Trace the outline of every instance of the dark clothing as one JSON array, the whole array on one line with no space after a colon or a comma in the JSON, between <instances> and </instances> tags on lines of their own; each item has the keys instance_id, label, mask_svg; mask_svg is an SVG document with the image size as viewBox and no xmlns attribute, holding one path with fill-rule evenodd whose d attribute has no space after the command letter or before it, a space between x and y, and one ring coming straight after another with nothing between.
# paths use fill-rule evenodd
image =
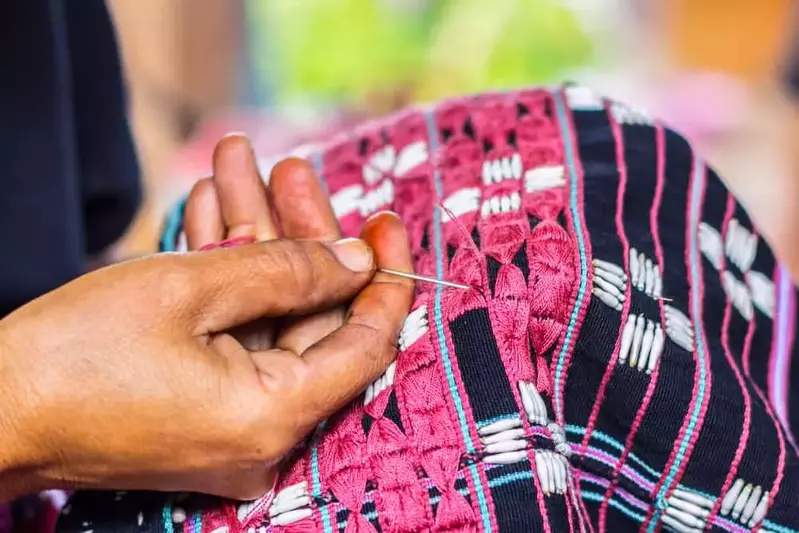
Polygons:
<instances>
[{"instance_id":1,"label":"dark clothing","mask_svg":"<svg viewBox=\"0 0 799 533\"><path fill-rule=\"evenodd\" d=\"M791 15L790 20L794 21L791 25L789 39L790 46L787 58L787 62L784 67L784 77L788 93L791 98L795 99L799 98L799 7L794 4L791 8Z\"/></svg>"},{"instance_id":2,"label":"dark clothing","mask_svg":"<svg viewBox=\"0 0 799 533\"><path fill-rule=\"evenodd\" d=\"M787 86L791 97L795 98L799 98L799 43L797 43L797 49L789 66L787 77Z\"/></svg>"},{"instance_id":3,"label":"dark clothing","mask_svg":"<svg viewBox=\"0 0 799 533\"><path fill-rule=\"evenodd\" d=\"M118 52L112 23L104 0L26 0L22 2L0 2L0 188L0 240L3 250L0 260L0 316L84 273L87 256L101 252L121 236L136 213L141 194L134 148L126 117L126 102Z\"/></svg>"}]
</instances>

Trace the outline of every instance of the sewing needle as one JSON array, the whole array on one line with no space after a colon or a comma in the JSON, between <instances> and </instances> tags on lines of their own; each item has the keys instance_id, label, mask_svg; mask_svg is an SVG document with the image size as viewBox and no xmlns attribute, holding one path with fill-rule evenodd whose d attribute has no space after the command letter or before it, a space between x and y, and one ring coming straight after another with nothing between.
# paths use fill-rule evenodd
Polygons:
<instances>
[{"instance_id":1,"label":"sewing needle","mask_svg":"<svg viewBox=\"0 0 799 533\"><path fill-rule=\"evenodd\" d=\"M387 274L429 283L441 285L464 290L470 290L472 287L465 285L456 283L423 276L415 274L383 268L379 268L378 271Z\"/></svg>"}]
</instances>

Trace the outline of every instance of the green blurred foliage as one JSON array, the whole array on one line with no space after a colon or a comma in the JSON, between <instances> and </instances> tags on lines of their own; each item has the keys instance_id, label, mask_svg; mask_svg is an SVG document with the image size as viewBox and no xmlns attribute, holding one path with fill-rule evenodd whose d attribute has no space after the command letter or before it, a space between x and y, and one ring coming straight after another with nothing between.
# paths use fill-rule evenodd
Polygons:
<instances>
[{"instance_id":1,"label":"green blurred foliage","mask_svg":"<svg viewBox=\"0 0 799 533\"><path fill-rule=\"evenodd\" d=\"M330 101L358 98L370 92L408 85L425 88L425 97L437 97L441 94L556 80L566 69L583 64L591 59L591 46L574 17L559 0L494 0L503 3L504 15L499 19L490 0L270 0L251 0L248 5L253 31L253 55L258 78L272 86L280 102L297 98ZM480 20L480 28L468 27L455 28L456 38L441 40L439 29L465 9L471 12L462 20ZM436 46L437 54L457 59L456 73L430 60L431 46ZM458 57L460 50L470 48L464 44L480 46L481 59L470 65L469 58ZM479 34L492 36L486 44L470 42L470 37Z\"/></svg>"}]
</instances>

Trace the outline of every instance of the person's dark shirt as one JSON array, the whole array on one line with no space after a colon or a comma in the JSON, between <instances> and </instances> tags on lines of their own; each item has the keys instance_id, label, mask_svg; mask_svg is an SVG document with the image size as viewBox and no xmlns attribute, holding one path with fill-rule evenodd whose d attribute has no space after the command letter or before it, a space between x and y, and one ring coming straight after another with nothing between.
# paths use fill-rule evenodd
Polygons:
<instances>
[{"instance_id":1,"label":"person's dark shirt","mask_svg":"<svg viewBox=\"0 0 799 533\"><path fill-rule=\"evenodd\" d=\"M141 194L134 148L126 116L126 100L113 25L103 0L26 0L0 2L0 317L32 299L84 273L88 257L102 251L122 235L135 214Z\"/></svg>"}]
</instances>

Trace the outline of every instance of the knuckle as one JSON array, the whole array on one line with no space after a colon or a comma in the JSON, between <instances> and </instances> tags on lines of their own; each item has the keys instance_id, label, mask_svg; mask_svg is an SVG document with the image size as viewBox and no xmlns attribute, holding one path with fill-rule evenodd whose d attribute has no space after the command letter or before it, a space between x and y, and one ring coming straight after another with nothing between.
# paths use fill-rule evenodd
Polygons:
<instances>
[{"instance_id":1,"label":"knuckle","mask_svg":"<svg viewBox=\"0 0 799 533\"><path fill-rule=\"evenodd\" d=\"M303 296L311 296L319 281L318 259L311 251L307 245L293 241L287 240L282 242L280 247L276 247L276 256L271 259L281 265L284 276L279 282L290 284L293 288L298 289Z\"/></svg>"},{"instance_id":2,"label":"knuckle","mask_svg":"<svg viewBox=\"0 0 799 533\"><path fill-rule=\"evenodd\" d=\"M196 283L196 275L193 269L177 258L170 258L162 268L149 272L148 279L142 280L146 287L157 288L154 292L158 299L159 307L171 310L184 309L189 301L195 296L193 289Z\"/></svg>"},{"instance_id":3,"label":"knuckle","mask_svg":"<svg viewBox=\"0 0 799 533\"><path fill-rule=\"evenodd\" d=\"M363 336L367 344L365 350L368 357L372 360L382 360L387 352L393 353L396 349L397 340L396 336L380 328L366 322L362 322L358 324L360 336Z\"/></svg>"}]
</instances>

